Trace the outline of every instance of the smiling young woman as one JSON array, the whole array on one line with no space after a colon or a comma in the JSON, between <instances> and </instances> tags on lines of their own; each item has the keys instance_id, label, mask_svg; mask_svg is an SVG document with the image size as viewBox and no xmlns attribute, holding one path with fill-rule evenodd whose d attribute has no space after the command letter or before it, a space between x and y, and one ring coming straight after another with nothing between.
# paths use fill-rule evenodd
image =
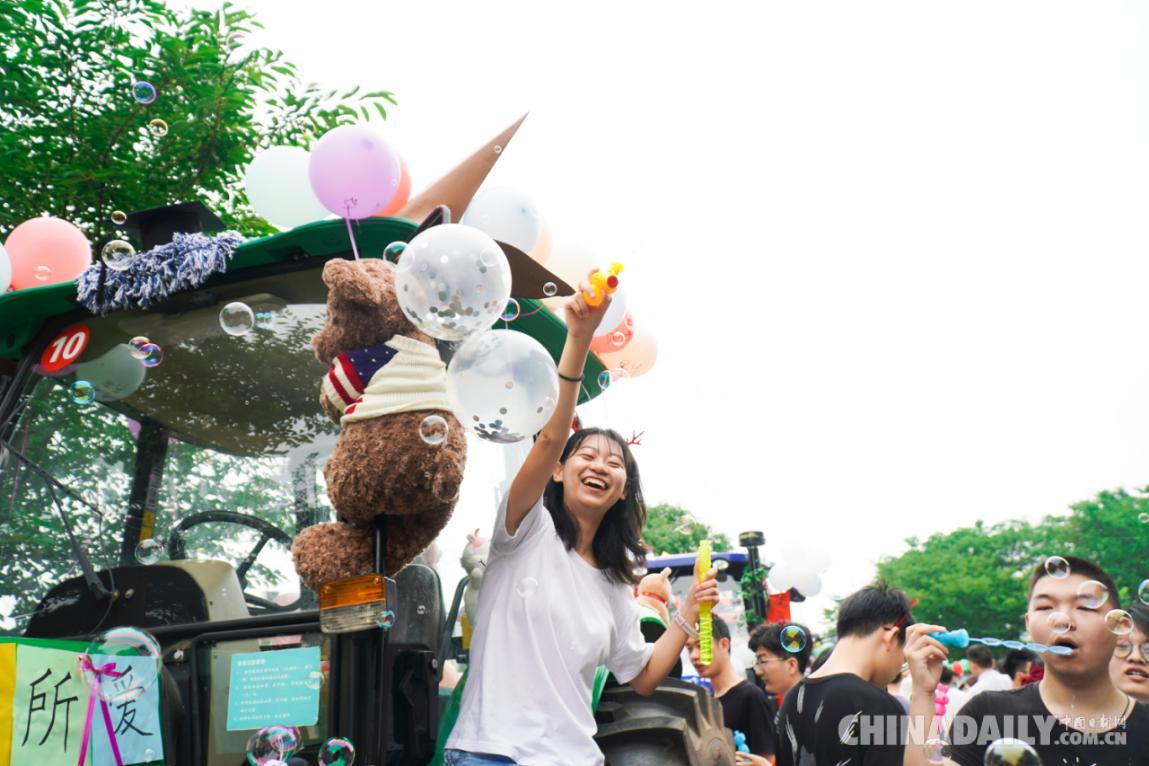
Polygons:
<instances>
[{"instance_id":1,"label":"smiling young woman","mask_svg":"<svg viewBox=\"0 0 1149 766\"><path fill-rule=\"evenodd\" d=\"M605 761L593 738L596 728L591 708L592 687L597 667L604 664L621 683L629 683L639 694L650 694L673 667L697 619L700 604L719 601L715 569L691 589L671 628L653 646L645 643L639 627L640 614L630 589L645 558L641 537L645 514L638 468L624 439L611 430L589 429L569 434L589 344L611 300L591 308L582 295L592 288L584 283L566 306L568 334L559 366L560 397L553 415L539 435L498 509L470 655L471 664L458 719L444 751L445 766L478 766L482 764L601 764Z\"/></svg>"}]
</instances>

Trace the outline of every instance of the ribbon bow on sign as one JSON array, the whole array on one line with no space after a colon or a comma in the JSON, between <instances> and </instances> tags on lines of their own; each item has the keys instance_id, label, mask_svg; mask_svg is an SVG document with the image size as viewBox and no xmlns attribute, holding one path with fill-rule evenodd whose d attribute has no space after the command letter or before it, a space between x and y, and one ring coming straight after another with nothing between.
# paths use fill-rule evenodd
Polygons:
<instances>
[{"instance_id":1,"label":"ribbon bow on sign","mask_svg":"<svg viewBox=\"0 0 1149 766\"><path fill-rule=\"evenodd\" d=\"M115 670L116 662L109 662L101 666L93 664L91 656L83 653L80 657L81 670L92 673L93 678L86 719L84 727L82 743L77 766L84 766L85 759L92 734L92 726L96 700L99 696L103 716L115 761L117 766L123 766L122 760L111 719L109 707L106 699L99 694L101 679L105 676L111 679L122 678L127 672L120 672Z\"/></svg>"}]
</instances>

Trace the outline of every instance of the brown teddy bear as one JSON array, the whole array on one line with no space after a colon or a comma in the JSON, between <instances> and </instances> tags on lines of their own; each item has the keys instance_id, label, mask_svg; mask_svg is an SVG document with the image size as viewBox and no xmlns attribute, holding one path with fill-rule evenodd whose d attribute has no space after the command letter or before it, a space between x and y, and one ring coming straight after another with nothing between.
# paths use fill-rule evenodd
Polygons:
<instances>
[{"instance_id":1,"label":"brown teddy bear","mask_svg":"<svg viewBox=\"0 0 1149 766\"><path fill-rule=\"evenodd\" d=\"M386 539L385 570L390 576L407 564L434 540L451 515L461 486L466 457L465 432L451 411L446 392L446 373L433 339L418 330L403 314L395 296L393 265L385 260L329 261L322 272L328 291L326 324L311 340L318 359L331 368L322 385L321 404L326 414L341 425L340 437L324 469L328 495L341 521L315 525L300 532L292 549L296 568L304 584L315 591L326 582L373 572L373 523L382 523Z\"/></svg>"}]
</instances>

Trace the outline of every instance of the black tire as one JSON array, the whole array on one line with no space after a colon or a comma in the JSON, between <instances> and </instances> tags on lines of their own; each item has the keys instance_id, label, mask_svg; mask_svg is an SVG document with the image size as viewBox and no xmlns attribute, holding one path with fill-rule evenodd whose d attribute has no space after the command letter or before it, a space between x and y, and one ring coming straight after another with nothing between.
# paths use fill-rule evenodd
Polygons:
<instances>
[{"instance_id":1,"label":"black tire","mask_svg":"<svg viewBox=\"0 0 1149 766\"><path fill-rule=\"evenodd\" d=\"M639 696L630 686L615 686L604 689L596 714L598 726L596 741L605 756L607 766L733 766L735 759L731 733L724 728L721 705L705 688L675 679L666 679L650 697Z\"/></svg>"}]
</instances>

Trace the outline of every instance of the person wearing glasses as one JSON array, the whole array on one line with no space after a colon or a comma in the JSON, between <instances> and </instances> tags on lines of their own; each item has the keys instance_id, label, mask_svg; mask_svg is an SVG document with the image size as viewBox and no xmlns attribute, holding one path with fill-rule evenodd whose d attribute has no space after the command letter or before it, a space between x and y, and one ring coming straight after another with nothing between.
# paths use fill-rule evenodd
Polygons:
<instances>
[{"instance_id":1,"label":"person wearing glasses","mask_svg":"<svg viewBox=\"0 0 1149 766\"><path fill-rule=\"evenodd\" d=\"M780 705L788 692L801 681L808 665L811 648L809 640L804 640L797 651L792 652L783 647L782 638L783 631L791 628L797 629L803 637L809 637L812 633L803 625L791 622L764 624L756 627L749 637L749 647L755 654L756 659L754 671L768 693L777 695ZM789 633L796 633L793 629Z\"/></svg>"},{"instance_id":2,"label":"person wearing glasses","mask_svg":"<svg viewBox=\"0 0 1149 766\"><path fill-rule=\"evenodd\" d=\"M1116 686L1131 697L1143 703L1149 703L1149 608L1140 604L1132 605L1128 610L1133 619L1133 632L1119 637L1110 664L1110 674Z\"/></svg>"}]
</instances>

